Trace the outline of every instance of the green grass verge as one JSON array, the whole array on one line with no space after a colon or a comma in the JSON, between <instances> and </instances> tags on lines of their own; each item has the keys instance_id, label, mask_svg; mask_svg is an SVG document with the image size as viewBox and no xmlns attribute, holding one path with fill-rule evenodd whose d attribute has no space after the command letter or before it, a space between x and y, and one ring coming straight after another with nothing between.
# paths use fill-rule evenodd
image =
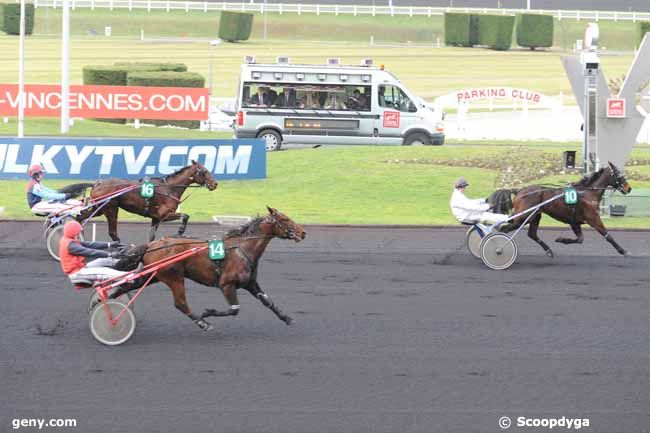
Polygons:
<instances>
[{"instance_id":1,"label":"green grass verge","mask_svg":"<svg viewBox=\"0 0 650 433\"><path fill-rule=\"evenodd\" d=\"M327 147L276 152L268 155L268 178L264 180L240 181L222 181L216 191L192 190L192 196L183 205L183 211L189 213L194 221L209 220L212 215L255 215L263 212L267 204L278 208L302 223L353 224L457 224L449 212L448 204L454 178L465 176L471 184L468 194L473 197L485 197L494 190L497 171L477 168L455 167L424 164L398 164L385 162L389 160L464 158L476 155L476 151L468 147L437 147ZM5 207L5 217L29 217L24 190L26 181L0 181L0 206ZM608 219L606 225L617 227L649 227L649 218ZM494 158L509 149L500 146L483 146L480 154L486 158ZM71 183L71 181L45 181L50 187L59 187ZM650 183L633 183L634 188L650 188ZM548 218L543 218L543 225L557 225ZM142 219L123 213L121 219ZM565 176L561 180L578 180L573 177ZM644 150L643 156L650 155L650 151ZM561 179L540 179L544 182ZM554 153L562 152L557 148Z\"/></svg>"},{"instance_id":2,"label":"green grass verge","mask_svg":"<svg viewBox=\"0 0 650 433\"><path fill-rule=\"evenodd\" d=\"M126 137L184 139L223 139L232 138L232 132L214 132L173 128L143 126L137 129L130 125L123 125L82 119L75 121L69 132L68 136L87 137ZM60 119L31 118L25 118L25 136L60 136ZM7 123L0 122L0 136L17 136L17 118L9 118Z\"/></svg>"}]
</instances>

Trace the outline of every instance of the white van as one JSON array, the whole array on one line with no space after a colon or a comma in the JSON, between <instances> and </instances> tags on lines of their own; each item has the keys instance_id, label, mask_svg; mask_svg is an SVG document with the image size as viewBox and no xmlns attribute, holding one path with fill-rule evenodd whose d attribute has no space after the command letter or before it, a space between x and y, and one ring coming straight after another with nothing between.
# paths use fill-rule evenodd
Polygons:
<instances>
[{"instance_id":1,"label":"white van","mask_svg":"<svg viewBox=\"0 0 650 433\"><path fill-rule=\"evenodd\" d=\"M439 145L444 144L444 113L432 110L422 99L411 94L395 76L381 67L372 67L369 58L363 62L369 66L343 66L338 64L338 59L328 59L328 65L304 65L290 64L287 58L278 58L278 64L255 64L253 59L247 57L247 63L241 66L240 85L236 103L237 113L234 126L236 138L264 138L269 151L278 150L283 143L325 144L398 145L432 144Z\"/></svg>"}]
</instances>

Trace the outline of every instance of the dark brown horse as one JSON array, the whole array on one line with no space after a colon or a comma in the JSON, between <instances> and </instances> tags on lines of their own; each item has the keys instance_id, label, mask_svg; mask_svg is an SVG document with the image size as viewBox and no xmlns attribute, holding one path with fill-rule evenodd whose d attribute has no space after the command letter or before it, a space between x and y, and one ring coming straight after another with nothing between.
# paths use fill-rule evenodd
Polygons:
<instances>
[{"instance_id":1,"label":"dark brown horse","mask_svg":"<svg viewBox=\"0 0 650 433\"><path fill-rule=\"evenodd\" d=\"M246 290L289 326L293 319L282 312L262 289L257 280L258 262L272 238L290 239L299 242L305 238L306 234L303 228L288 217L275 209L268 207L269 214L258 218L240 228L226 233L224 240L226 254L224 259L220 261L211 260L205 250L160 270L156 276L156 280L165 283L172 291L175 307L189 317L204 331L212 328L203 318L211 317L237 316L240 307L236 291L241 288ZM208 241L198 239L166 237L134 249L120 267L126 269L132 268L140 259L145 266L195 247L206 246ZM226 311L207 309L200 315L193 314L187 302L185 284L186 278L206 286L219 287L230 306ZM110 297L117 297L122 293L116 293ZM133 290L133 286L126 290Z\"/></svg>"},{"instance_id":2,"label":"dark brown horse","mask_svg":"<svg viewBox=\"0 0 650 433\"><path fill-rule=\"evenodd\" d=\"M182 200L182 195L189 186L195 184L205 187L211 191L217 188L217 182L203 165L195 161L189 165L163 177L153 178L149 181L155 185L153 198L147 199L141 197L139 187L113 198L93 216L105 215L108 222L109 235L113 241L120 241L117 231L118 212L120 208L132 213L152 219L149 240L153 240L160 223L181 219L182 223L178 232L179 236L184 233L189 219L189 215L175 212ZM110 178L95 183L90 194L91 199L101 197L128 187L140 185L142 181ZM78 219L82 221L88 218L96 209L89 209L81 214Z\"/></svg>"},{"instance_id":3,"label":"dark brown horse","mask_svg":"<svg viewBox=\"0 0 650 433\"><path fill-rule=\"evenodd\" d=\"M632 189L624 177L611 162L607 166L571 185L575 188L578 194L578 202L574 205L567 205L563 197L554 200L538 209L529 220L528 236L541 246L549 257L553 257L553 252L544 241L540 239L537 233L542 214L546 214L557 220L570 225L576 236L575 239L561 237L556 239L556 242L566 244L579 243L583 242L582 224L588 224L604 237L620 254L625 255L626 251L619 245L607 231L600 217L599 206L605 191L609 186L624 194L628 194ZM513 215L521 212L563 193L564 188L547 188L536 184L517 191L513 205ZM526 214L518 217L510 224L503 226L501 230L508 232L519 228L530 214Z\"/></svg>"}]
</instances>

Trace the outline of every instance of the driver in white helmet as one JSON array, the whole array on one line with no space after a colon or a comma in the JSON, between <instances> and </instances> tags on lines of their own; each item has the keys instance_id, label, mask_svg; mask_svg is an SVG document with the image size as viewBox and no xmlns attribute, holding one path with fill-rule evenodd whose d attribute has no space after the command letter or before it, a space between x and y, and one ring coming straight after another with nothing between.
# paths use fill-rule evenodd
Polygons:
<instances>
[{"instance_id":1,"label":"driver in white helmet","mask_svg":"<svg viewBox=\"0 0 650 433\"><path fill-rule=\"evenodd\" d=\"M465 196L465 189L469 185L467 181L461 177L455 183L450 202L451 211L456 219L462 223L471 224L482 222L493 224L500 224L506 221L509 217L508 215L493 213L489 212L490 206L485 199L471 199Z\"/></svg>"}]
</instances>

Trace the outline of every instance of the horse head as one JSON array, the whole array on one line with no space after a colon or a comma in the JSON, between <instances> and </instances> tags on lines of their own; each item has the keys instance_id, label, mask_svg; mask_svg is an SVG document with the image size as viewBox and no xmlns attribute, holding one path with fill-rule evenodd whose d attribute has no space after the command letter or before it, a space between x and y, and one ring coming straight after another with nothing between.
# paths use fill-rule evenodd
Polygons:
<instances>
[{"instance_id":1,"label":"horse head","mask_svg":"<svg viewBox=\"0 0 650 433\"><path fill-rule=\"evenodd\" d=\"M298 243L306 237L306 233L301 225L298 224L276 209L267 206L269 213L262 221L262 224L269 226L269 232L267 234L284 239L291 239Z\"/></svg>"},{"instance_id":2,"label":"horse head","mask_svg":"<svg viewBox=\"0 0 650 433\"><path fill-rule=\"evenodd\" d=\"M611 178L609 184L611 186L623 194L629 194L633 190L625 178L620 172L618 168L611 162L608 162L609 168L611 172Z\"/></svg>"},{"instance_id":3,"label":"horse head","mask_svg":"<svg viewBox=\"0 0 650 433\"><path fill-rule=\"evenodd\" d=\"M196 183L201 186L205 186L208 190L212 191L216 189L218 184L216 180L212 176L210 172L200 163L194 160L192 160L190 180Z\"/></svg>"}]
</instances>

